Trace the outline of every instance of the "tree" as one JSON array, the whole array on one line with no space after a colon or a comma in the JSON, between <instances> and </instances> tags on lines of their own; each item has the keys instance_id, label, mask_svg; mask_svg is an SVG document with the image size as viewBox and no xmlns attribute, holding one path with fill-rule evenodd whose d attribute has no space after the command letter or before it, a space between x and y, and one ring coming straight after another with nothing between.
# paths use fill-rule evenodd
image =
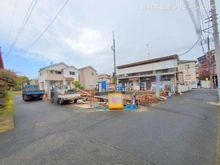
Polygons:
<instances>
[{"instance_id":1,"label":"tree","mask_svg":"<svg viewBox=\"0 0 220 165\"><path fill-rule=\"evenodd\" d=\"M17 76L16 81L16 86L12 89L15 91L20 91L21 90L24 83L29 83L29 78L25 76Z\"/></svg>"},{"instance_id":2,"label":"tree","mask_svg":"<svg viewBox=\"0 0 220 165\"><path fill-rule=\"evenodd\" d=\"M16 84L19 85L23 85L25 83L29 83L29 78L25 76L17 76L16 80Z\"/></svg>"},{"instance_id":3,"label":"tree","mask_svg":"<svg viewBox=\"0 0 220 165\"><path fill-rule=\"evenodd\" d=\"M77 89L81 87L81 83L78 81L74 81L73 84L76 90Z\"/></svg>"}]
</instances>

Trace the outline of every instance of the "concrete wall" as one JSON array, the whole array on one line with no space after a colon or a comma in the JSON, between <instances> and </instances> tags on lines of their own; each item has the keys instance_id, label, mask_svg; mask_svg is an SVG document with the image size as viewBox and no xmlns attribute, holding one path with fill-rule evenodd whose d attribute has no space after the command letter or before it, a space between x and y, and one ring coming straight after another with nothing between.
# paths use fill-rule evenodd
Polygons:
<instances>
[{"instance_id":1,"label":"concrete wall","mask_svg":"<svg viewBox=\"0 0 220 165\"><path fill-rule=\"evenodd\" d=\"M117 77L119 75L131 73L135 73L142 72L158 70L165 69L173 68L178 67L177 60L178 59L173 59L171 60L163 61L155 63L153 63L142 65L131 67L120 69L119 68L116 72Z\"/></svg>"},{"instance_id":2,"label":"concrete wall","mask_svg":"<svg viewBox=\"0 0 220 165\"><path fill-rule=\"evenodd\" d=\"M178 84L178 91L179 93L188 91L192 90L192 88L190 84L188 85L182 85Z\"/></svg>"},{"instance_id":3,"label":"concrete wall","mask_svg":"<svg viewBox=\"0 0 220 165\"><path fill-rule=\"evenodd\" d=\"M201 88L206 88L207 89L211 88L211 86L210 81L204 81L206 80L202 81L201 82Z\"/></svg>"}]
</instances>

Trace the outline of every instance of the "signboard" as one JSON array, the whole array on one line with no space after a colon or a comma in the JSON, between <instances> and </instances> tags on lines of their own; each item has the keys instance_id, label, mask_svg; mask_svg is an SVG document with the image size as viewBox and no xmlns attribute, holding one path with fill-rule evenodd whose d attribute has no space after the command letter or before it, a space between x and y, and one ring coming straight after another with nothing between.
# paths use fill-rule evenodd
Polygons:
<instances>
[{"instance_id":1,"label":"signboard","mask_svg":"<svg viewBox=\"0 0 220 165\"><path fill-rule=\"evenodd\" d=\"M121 93L110 93L108 96L108 106L109 110L123 110L124 107L123 102L123 94Z\"/></svg>"}]
</instances>

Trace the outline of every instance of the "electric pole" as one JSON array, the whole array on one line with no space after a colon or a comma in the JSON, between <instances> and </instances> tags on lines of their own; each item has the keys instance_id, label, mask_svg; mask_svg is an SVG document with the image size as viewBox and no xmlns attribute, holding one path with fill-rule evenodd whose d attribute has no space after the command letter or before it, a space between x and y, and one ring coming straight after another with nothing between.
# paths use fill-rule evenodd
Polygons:
<instances>
[{"instance_id":1,"label":"electric pole","mask_svg":"<svg viewBox=\"0 0 220 165\"><path fill-rule=\"evenodd\" d=\"M215 47L215 55L216 65L218 81L218 87L219 103L220 101L220 53L219 38L218 26L217 22L217 18L216 9L215 0L210 0L211 12L211 16L213 27L213 35Z\"/></svg>"},{"instance_id":2,"label":"electric pole","mask_svg":"<svg viewBox=\"0 0 220 165\"><path fill-rule=\"evenodd\" d=\"M115 91L115 93L117 89L116 88L116 84L117 80L116 75L116 64L115 51L115 43L114 34L114 30L113 32L113 46L110 48L113 50L114 56L114 79Z\"/></svg>"}]
</instances>

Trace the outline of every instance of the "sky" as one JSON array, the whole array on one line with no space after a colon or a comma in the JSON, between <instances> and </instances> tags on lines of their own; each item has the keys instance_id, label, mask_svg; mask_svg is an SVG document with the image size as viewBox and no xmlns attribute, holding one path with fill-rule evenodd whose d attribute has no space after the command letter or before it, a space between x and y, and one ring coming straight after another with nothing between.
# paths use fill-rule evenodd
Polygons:
<instances>
[{"instance_id":1,"label":"sky","mask_svg":"<svg viewBox=\"0 0 220 165\"><path fill-rule=\"evenodd\" d=\"M49 27L48 26L55 17L65 2L67 0L33 0L36 4L31 14L19 36L16 41L17 35L24 19L32 2L32 0L0 0L0 45L2 50L4 63L6 69L11 69L30 78L36 78L40 68L60 62L75 66L77 68L81 68L89 65L96 69L99 74L103 73L112 74L114 70L114 63L113 52L111 48L113 44L112 38L113 38L112 32L114 31L116 56L116 66L133 62L155 58L175 54L182 54L191 48L198 39L193 23L184 5L184 0L147 0L104 0L69 0L66 5ZM180 59L187 60L194 60L203 55L202 48L198 43L192 50L180 57ZM199 10L201 14L200 21L201 28L204 29L208 27L204 20L207 17L204 9L201 4ZM194 1L190 1L190 8L196 16L196 9ZM207 11L210 9L209 4L209 0L203 0ZM220 2L216 0L216 4L217 12L220 11ZM207 37L208 33L202 33L203 38ZM207 52L207 44L204 43L204 48ZM210 48L213 49L213 41ZM40 39L34 43L38 37Z\"/></svg>"}]
</instances>

